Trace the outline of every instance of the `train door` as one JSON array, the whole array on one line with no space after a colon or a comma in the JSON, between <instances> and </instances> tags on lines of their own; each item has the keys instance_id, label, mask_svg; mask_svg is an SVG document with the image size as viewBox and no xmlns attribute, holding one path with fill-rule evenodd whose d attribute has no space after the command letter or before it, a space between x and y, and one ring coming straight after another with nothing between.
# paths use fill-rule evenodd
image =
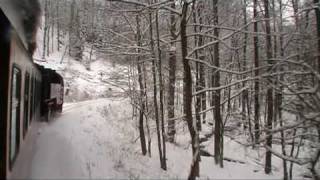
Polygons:
<instances>
[{"instance_id":1,"label":"train door","mask_svg":"<svg viewBox=\"0 0 320 180\"><path fill-rule=\"evenodd\" d=\"M23 129L23 136L25 136L28 129L29 123L29 111L30 95L30 74L27 72L25 76L25 80L24 97L24 112Z\"/></svg>"},{"instance_id":2,"label":"train door","mask_svg":"<svg viewBox=\"0 0 320 180\"><path fill-rule=\"evenodd\" d=\"M12 70L12 74L11 95L11 100L10 121L10 139L9 158L10 168L12 168L14 162L17 156L19 150L20 132L20 112L21 90L21 70L14 66Z\"/></svg>"},{"instance_id":3,"label":"train door","mask_svg":"<svg viewBox=\"0 0 320 180\"><path fill-rule=\"evenodd\" d=\"M30 108L30 115L29 120L30 118L30 124L32 122L34 113L33 98L34 100L34 87L33 83L34 79L34 76L32 76L31 81L31 92L30 99L31 103Z\"/></svg>"}]
</instances>

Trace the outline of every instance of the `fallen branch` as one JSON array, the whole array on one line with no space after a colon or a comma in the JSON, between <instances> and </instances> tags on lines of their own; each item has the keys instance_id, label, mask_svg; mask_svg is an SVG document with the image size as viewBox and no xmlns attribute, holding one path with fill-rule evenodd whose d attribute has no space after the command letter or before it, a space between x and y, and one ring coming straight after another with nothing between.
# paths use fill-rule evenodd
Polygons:
<instances>
[{"instance_id":1,"label":"fallen branch","mask_svg":"<svg viewBox=\"0 0 320 180\"><path fill-rule=\"evenodd\" d=\"M245 164L245 162L240 160L233 159L228 157L224 157L223 160L226 161L236 163ZM210 154L208 151L201 149L200 150L200 156L210 157L214 157L215 155Z\"/></svg>"}]
</instances>

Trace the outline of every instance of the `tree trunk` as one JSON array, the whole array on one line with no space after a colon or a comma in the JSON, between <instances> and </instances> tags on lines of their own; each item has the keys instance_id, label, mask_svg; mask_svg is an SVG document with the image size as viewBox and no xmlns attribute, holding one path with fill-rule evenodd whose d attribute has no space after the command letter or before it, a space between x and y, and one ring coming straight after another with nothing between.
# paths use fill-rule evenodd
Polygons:
<instances>
[{"instance_id":1,"label":"tree trunk","mask_svg":"<svg viewBox=\"0 0 320 180\"><path fill-rule=\"evenodd\" d=\"M148 100L147 89L148 89L147 82L147 75L148 75L147 73L146 66L144 62L142 62L143 73L144 81L144 93L145 103L144 101L145 105L145 114L148 114L149 112L148 104ZM148 116L146 116L146 126L147 130L148 144L148 154L150 158L151 156L151 135L150 131L149 120Z\"/></svg>"},{"instance_id":2,"label":"tree trunk","mask_svg":"<svg viewBox=\"0 0 320 180\"><path fill-rule=\"evenodd\" d=\"M173 41L169 44L171 45L169 55L169 70L168 99L167 97L168 104L167 108L168 114L168 141L170 142L174 142L175 134L176 133L175 128L175 120L173 119L175 115L175 107L174 109L175 103L175 91L176 71L176 46L174 42L173 42L176 38L175 31L176 33L175 16L175 15L172 11L170 14L170 29L171 41ZM175 5L174 0L172 0L171 9L175 9Z\"/></svg>"},{"instance_id":3,"label":"tree trunk","mask_svg":"<svg viewBox=\"0 0 320 180\"><path fill-rule=\"evenodd\" d=\"M47 46L46 44L47 50L47 56L49 56L50 52L50 39L51 41L50 36L50 30L51 32L53 28L52 27L52 23L50 23L51 19L50 19L52 15L50 11L52 2L50 1L48 1L47 17L47 23L48 27L47 32Z\"/></svg>"},{"instance_id":4,"label":"tree trunk","mask_svg":"<svg viewBox=\"0 0 320 180\"><path fill-rule=\"evenodd\" d=\"M73 31L74 18L75 14L75 0L72 0L72 2L70 6L70 20L68 29L69 29L68 35L69 37L69 56L71 56L72 52L73 35L72 31Z\"/></svg>"},{"instance_id":5,"label":"tree trunk","mask_svg":"<svg viewBox=\"0 0 320 180\"><path fill-rule=\"evenodd\" d=\"M46 51L48 57L50 53L50 33L51 27L52 26L48 25L46 36L47 40L46 41L47 44L46 45L47 50L46 48ZM49 21L49 18L48 19Z\"/></svg>"},{"instance_id":6,"label":"tree trunk","mask_svg":"<svg viewBox=\"0 0 320 180\"><path fill-rule=\"evenodd\" d=\"M260 127L259 123L260 119L260 113L259 94L260 94L259 89L259 80L256 80L254 83L254 127L255 141L256 145L259 141L260 137ZM259 35L255 34L253 38L254 44L254 66L255 70L254 72L254 76L257 77L259 76L259 69L258 71L259 65L259 51L258 40L258 36ZM253 9L254 12L253 17L255 21L254 24L254 33L256 33L258 32L258 21L257 23L258 13L257 9L258 5L257 0L254 0L254 4Z\"/></svg>"},{"instance_id":7,"label":"tree trunk","mask_svg":"<svg viewBox=\"0 0 320 180\"><path fill-rule=\"evenodd\" d=\"M140 109L139 112L139 129L141 146L142 154L145 155L146 155L147 151L146 146L145 134L144 129L144 117L145 105L144 90L143 77L140 59L141 59L139 53L140 53L140 49L138 48L137 68L138 72L138 78L140 91L139 98ZM137 44L139 48L141 45L141 36L140 23L140 19L138 15L136 15L137 31L136 35L137 37Z\"/></svg>"},{"instance_id":8,"label":"tree trunk","mask_svg":"<svg viewBox=\"0 0 320 180\"><path fill-rule=\"evenodd\" d=\"M152 17L152 13L150 10L149 15L149 21L150 25L149 29L150 33L150 43L152 54L152 65L153 83L153 95L154 109L156 122L157 136L158 142L159 158L161 167L162 169L162 156L163 158L162 152L161 137L160 133L159 116L158 97L157 99L158 94L157 89L156 64L155 49L153 35L153 30Z\"/></svg>"},{"instance_id":9,"label":"tree trunk","mask_svg":"<svg viewBox=\"0 0 320 180\"><path fill-rule=\"evenodd\" d=\"M248 102L248 90L244 90L242 94L242 117L244 122L243 126L245 131L246 124L245 126L247 118L249 120L248 125L249 123L249 132L251 136L251 137L253 141L253 138L251 130L251 124L250 117L246 117L250 115L250 113L247 114L247 110L246 110ZM244 39L243 56L243 60L242 71L246 71L247 67L247 52L248 34L246 33L244 33ZM243 21L244 26L248 25L247 24L247 0L243 0L243 12L244 16ZM242 87L245 88L246 86L246 82L243 82ZM243 80L244 79L247 77L245 73L243 76ZM246 31L248 31L248 29L246 26L245 30Z\"/></svg>"},{"instance_id":10,"label":"tree trunk","mask_svg":"<svg viewBox=\"0 0 320 180\"><path fill-rule=\"evenodd\" d=\"M206 88L206 71L205 66L202 62L199 66L199 89L200 91ZM204 2L199 1L198 14L197 12L199 19L199 24L203 24L203 21L202 12L204 8ZM207 104L206 106L207 101L207 97L206 92L205 92L201 94L201 110L204 111L207 109ZM204 50L200 50L199 55L199 59L203 61L205 61L205 52ZM204 45L204 38L201 34L199 37L198 45L199 47ZM206 112L203 112L202 115L202 119L203 123L206 123ZM201 32L202 31L202 27L199 27L199 31Z\"/></svg>"},{"instance_id":11,"label":"tree trunk","mask_svg":"<svg viewBox=\"0 0 320 180\"><path fill-rule=\"evenodd\" d=\"M199 162L200 158L199 147L199 138L196 126L196 124L193 119L192 114L192 79L191 68L189 62L188 58L187 60L188 51L187 46L188 48L187 29L187 13L189 4L188 3L184 1L182 11L182 16L180 24L181 33L180 31L181 41L181 48L183 67L184 71L183 82L183 106L184 118L187 123L191 138L192 148L192 158L193 156L190 173L188 179L192 180L196 179L197 176L199 176Z\"/></svg>"},{"instance_id":12,"label":"tree trunk","mask_svg":"<svg viewBox=\"0 0 320 180\"><path fill-rule=\"evenodd\" d=\"M95 19L95 12L96 14L95 9L96 11L95 7L96 5L95 0L92 0L91 5L92 5L91 14L91 25L90 32L91 30L90 34L93 35L94 35L95 31L94 33Z\"/></svg>"},{"instance_id":13,"label":"tree trunk","mask_svg":"<svg viewBox=\"0 0 320 180\"><path fill-rule=\"evenodd\" d=\"M266 51L268 64L271 66L272 64L271 60L272 56L271 32L270 24L269 5L269 0L264 0L265 18L266 38ZM273 99L273 90L271 85L273 82L271 78L268 80L270 84L268 85L267 92L267 120L266 127L269 131L270 130L272 129L274 108ZM271 151L267 148L266 150L265 169L265 173L267 174L271 173L272 159L272 155ZM270 148L272 148L272 133L268 132L266 134L266 146ZM270 66L268 70L270 74L272 70Z\"/></svg>"},{"instance_id":14,"label":"tree trunk","mask_svg":"<svg viewBox=\"0 0 320 180\"><path fill-rule=\"evenodd\" d=\"M60 19L59 12L60 14L59 9L59 2L61 1L56 1L56 14L57 14L56 18L57 32L57 50L60 51Z\"/></svg>"},{"instance_id":15,"label":"tree trunk","mask_svg":"<svg viewBox=\"0 0 320 180\"><path fill-rule=\"evenodd\" d=\"M52 25L51 32L51 53L55 52L54 51L54 28L55 20L54 22L55 15L53 10L51 10L51 21L50 19L51 23L51 27ZM53 9L53 2L51 2L50 5L50 9Z\"/></svg>"},{"instance_id":16,"label":"tree trunk","mask_svg":"<svg viewBox=\"0 0 320 180\"><path fill-rule=\"evenodd\" d=\"M160 94L160 115L161 119L160 120L161 126L162 144L162 156L161 167L163 170L167 170L166 157L166 150L165 137L164 118L164 104L163 102L164 98L163 91L164 93L163 86L162 67L161 46L160 48L160 31L159 33L158 10L156 13L156 32L157 36L158 60L158 68L159 78L159 82L160 90L159 88Z\"/></svg>"},{"instance_id":17,"label":"tree trunk","mask_svg":"<svg viewBox=\"0 0 320 180\"><path fill-rule=\"evenodd\" d=\"M313 8L315 9L316 21L317 39L317 54L318 70L319 74L320 72L320 7L319 0L314 0L314 3L317 4L317 8Z\"/></svg>"},{"instance_id":18,"label":"tree trunk","mask_svg":"<svg viewBox=\"0 0 320 180\"><path fill-rule=\"evenodd\" d=\"M311 165L311 169L310 169L314 179L316 180L320 180L320 175L318 171L319 169L318 170L316 169L318 162L319 164L320 155L320 151L318 148L316 155L314 159L312 159Z\"/></svg>"},{"instance_id":19,"label":"tree trunk","mask_svg":"<svg viewBox=\"0 0 320 180\"><path fill-rule=\"evenodd\" d=\"M197 127L198 131L201 131L201 117L200 113L201 109L201 100L202 94L200 94L195 97L195 114ZM196 73L195 71L196 77L196 83L195 88L196 92L200 90L201 89L200 84L200 67L201 63L197 62L196 63ZM197 24L197 12L195 8L195 7L197 3L194 0L192 6L193 23L196 24ZM197 38L195 35L194 40L195 47L199 47L201 42L199 41L203 38L201 37ZM195 53L195 58L198 59L199 59L199 54L197 50ZM198 29L197 26L194 26L194 33L198 33Z\"/></svg>"},{"instance_id":20,"label":"tree trunk","mask_svg":"<svg viewBox=\"0 0 320 180\"><path fill-rule=\"evenodd\" d=\"M199 70L200 72L200 79L199 77L200 83L200 90L202 90L206 88L206 76L204 64L200 64ZM203 94L202 92L201 101L201 110L204 111L207 109L207 104L206 106L207 100L207 96L205 91ZM203 112L202 115L202 123L206 123L206 112ZM201 60L205 60L205 56L204 55L199 57Z\"/></svg>"},{"instance_id":21,"label":"tree trunk","mask_svg":"<svg viewBox=\"0 0 320 180\"><path fill-rule=\"evenodd\" d=\"M220 165L220 167L223 167L223 151L222 153L223 145L223 133L222 135L223 127L220 105L221 94L221 90L217 90L213 92L213 93L214 113L215 124L215 128L214 133L215 133L214 142L215 148L214 146L215 158L215 163ZM220 42L218 42L214 44L214 60L213 64L214 66L219 68L220 66L219 44L219 43ZM214 24L215 26L219 25L218 8L218 0L213 0L213 10ZM216 70L217 71L213 74L214 78L213 85L214 88L219 87L220 87L220 71ZM218 28L214 28L214 36L219 39L219 30Z\"/></svg>"},{"instance_id":22,"label":"tree trunk","mask_svg":"<svg viewBox=\"0 0 320 180\"><path fill-rule=\"evenodd\" d=\"M47 39L45 38L47 38L48 22L48 0L45 0L44 3L44 26L43 33L44 31L43 40L43 46L42 59L45 59L46 55L47 44L45 43L47 43Z\"/></svg>"},{"instance_id":23,"label":"tree trunk","mask_svg":"<svg viewBox=\"0 0 320 180\"><path fill-rule=\"evenodd\" d=\"M282 32L283 34L283 9L282 0L279 0L279 4L280 20L279 30L281 35L280 36L279 40L280 46L280 57L281 59L284 58L284 54L283 41L284 43ZM278 111L278 115L280 126L281 129L283 126L282 112L281 108L282 104L282 97L283 97L282 93L283 89L282 86L280 86L280 90L278 94L277 95ZM284 131L282 131L280 132L281 138L281 145L282 153L285 157L287 155L286 148L286 146L284 138L285 138ZM287 162L284 158L283 161L283 178L284 180L288 180L288 173ZM279 79L281 83L284 80L283 75L280 75ZM281 65L280 70L281 73L283 71L283 67Z\"/></svg>"},{"instance_id":24,"label":"tree trunk","mask_svg":"<svg viewBox=\"0 0 320 180\"><path fill-rule=\"evenodd\" d=\"M301 31L300 25L299 10L298 12L299 8L299 0L292 0L292 6L294 14L295 23L296 25L296 29L297 33L300 33ZM296 46L296 51L297 55L296 58L298 62L301 58L299 57L301 56L300 53L301 52L300 49L300 43L297 39L295 44Z\"/></svg>"},{"instance_id":25,"label":"tree trunk","mask_svg":"<svg viewBox=\"0 0 320 180\"><path fill-rule=\"evenodd\" d=\"M71 21L69 27L69 48L70 56L75 58L75 60L79 61L83 61L82 60L84 45L83 39L81 32L80 15L80 11L75 0L73 0L71 6Z\"/></svg>"},{"instance_id":26,"label":"tree trunk","mask_svg":"<svg viewBox=\"0 0 320 180\"><path fill-rule=\"evenodd\" d=\"M200 63L198 69L199 67L199 83L198 83L200 91L204 89L205 89L206 85L205 76L206 76L204 64L202 63ZM201 103L200 101L201 107L200 109L201 111L205 111L207 107L206 106L207 97L206 96L206 92L202 93L200 96ZM201 13L204 8L204 6L203 2L199 2L198 13L197 12L199 19L199 24L203 24L203 20L202 15ZM199 37L198 43L198 47L203 46L204 44L204 38L201 34ZM199 59L203 61L205 61L205 54L204 50L200 50L199 53ZM206 113L204 112L202 114L202 122L205 123L206 123ZM199 32L203 31L202 30L202 27L199 27Z\"/></svg>"}]
</instances>

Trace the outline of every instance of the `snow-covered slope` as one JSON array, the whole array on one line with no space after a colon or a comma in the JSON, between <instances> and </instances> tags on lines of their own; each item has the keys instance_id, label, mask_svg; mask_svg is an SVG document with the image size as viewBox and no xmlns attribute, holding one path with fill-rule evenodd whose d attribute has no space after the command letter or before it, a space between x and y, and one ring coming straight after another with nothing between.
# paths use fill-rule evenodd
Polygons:
<instances>
[{"instance_id":1,"label":"snow-covered slope","mask_svg":"<svg viewBox=\"0 0 320 180\"><path fill-rule=\"evenodd\" d=\"M60 51L57 51L57 40L50 41L49 49L47 46L45 55L43 52L43 28L39 28L37 35L37 48L34 54L34 61L39 64L51 69L55 70L63 76L65 85L65 102L73 102L112 96L122 96L126 91L126 85L127 67L118 65L103 57L97 57L95 51L90 55L91 51L90 46L86 45L83 54L83 58L82 62L76 61L68 55L68 44L60 45ZM68 36L66 35L60 37L64 42L68 42ZM54 33L52 38L56 39L56 33ZM47 54L47 50L49 50L49 55ZM41 23L45 23L43 19Z\"/></svg>"},{"instance_id":2,"label":"snow-covered slope","mask_svg":"<svg viewBox=\"0 0 320 180\"><path fill-rule=\"evenodd\" d=\"M65 83L65 98L67 102L72 102L92 99L104 97L117 96L121 96L125 93L126 89L126 83L127 69L125 66L113 65L108 61L104 59L94 60L90 65L90 70L87 69L81 62L73 60L73 59L67 56L63 58L63 52L56 52L47 57L45 61L35 57L36 63L55 70L63 76Z\"/></svg>"}]
</instances>

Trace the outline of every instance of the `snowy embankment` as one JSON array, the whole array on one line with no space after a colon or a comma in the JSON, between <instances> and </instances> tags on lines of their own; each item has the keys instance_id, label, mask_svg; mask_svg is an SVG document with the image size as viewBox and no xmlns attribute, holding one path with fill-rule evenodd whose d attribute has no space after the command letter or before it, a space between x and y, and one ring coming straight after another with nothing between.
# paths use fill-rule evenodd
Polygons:
<instances>
[{"instance_id":1,"label":"snowy embankment","mask_svg":"<svg viewBox=\"0 0 320 180\"><path fill-rule=\"evenodd\" d=\"M62 59L63 53L62 51L60 52L56 52L52 54L48 57L46 57L46 61L42 61L41 58L36 58L36 63L37 63L51 69L55 70L59 73L64 77L65 93L65 100L68 102L74 102L93 99L100 98L115 96L120 96L127 91L125 90L126 85L127 67L122 66L118 66L102 59L95 60L91 62L90 66L90 70L83 66L81 62L76 61L71 58L67 56Z\"/></svg>"}]
</instances>

